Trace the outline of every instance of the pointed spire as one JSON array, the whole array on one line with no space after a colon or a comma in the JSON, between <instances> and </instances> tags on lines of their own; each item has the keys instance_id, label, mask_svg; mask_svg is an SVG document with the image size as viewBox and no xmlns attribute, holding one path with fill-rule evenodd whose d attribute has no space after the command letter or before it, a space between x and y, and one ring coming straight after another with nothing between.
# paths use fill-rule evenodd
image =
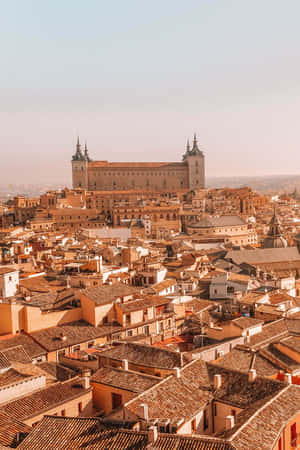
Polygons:
<instances>
[{"instance_id":1,"label":"pointed spire","mask_svg":"<svg viewBox=\"0 0 300 450\"><path fill-rule=\"evenodd\" d=\"M78 135L77 137L76 152L79 153L81 153L81 147L79 137Z\"/></svg>"},{"instance_id":2,"label":"pointed spire","mask_svg":"<svg viewBox=\"0 0 300 450\"><path fill-rule=\"evenodd\" d=\"M189 138L187 141L186 151L189 152L190 151L190 147Z\"/></svg>"},{"instance_id":3,"label":"pointed spire","mask_svg":"<svg viewBox=\"0 0 300 450\"><path fill-rule=\"evenodd\" d=\"M84 156L82 152L80 143L79 136L77 136L76 150L75 155L73 155L72 159L77 161L85 159L84 158Z\"/></svg>"},{"instance_id":4,"label":"pointed spire","mask_svg":"<svg viewBox=\"0 0 300 450\"><path fill-rule=\"evenodd\" d=\"M85 143L84 156L87 161L89 161L88 150L86 141Z\"/></svg>"},{"instance_id":5,"label":"pointed spire","mask_svg":"<svg viewBox=\"0 0 300 450\"><path fill-rule=\"evenodd\" d=\"M83 159L89 162L93 161L92 160L89 155L88 150L87 143L85 140L84 154L83 157L82 155Z\"/></svg>"},{"instance_id":6,"label":"pointed spire","mask_svg":"<svg viewBox=\"0 0 300 450\"><path fill-rule=\"evenodd\" d=\"M198 147L196 133L194 133L193 144L193 150L199 150Z\"/></svg>"}]
</instances>

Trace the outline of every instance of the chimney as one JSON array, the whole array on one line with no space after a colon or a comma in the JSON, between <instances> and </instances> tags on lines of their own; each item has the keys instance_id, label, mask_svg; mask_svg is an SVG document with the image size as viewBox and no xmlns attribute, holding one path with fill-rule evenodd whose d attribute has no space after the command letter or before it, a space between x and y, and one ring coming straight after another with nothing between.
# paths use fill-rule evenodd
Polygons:
<instances>
[{"instance_id":1,"label":"chimney","mask_svg":"<svg viewBox=\"0 0 300 450\"><path fill-rule=\"evenodd\" d=\"M174 368L175 372L176 378L180 378L181 374L180 373L180 368L176 368L178 367Z\"/></svg>"},{"instance_id":2,"label":"chimney","mask_svg":"<svg viewBox=\"0 0 300 450\"><path fill-rule=\"evenodd\" d=\"M148 431L148 443L155 443L157 440L158 434L157 427L155 426L151 426Z\"/></svg>"},{"instance_id":3,"label":"chimney","mask_svg":"<svg viewBox=\"0 0 300 450\"><path fill-rule=\"evenodd\" d=\"M89 389L90 387L90 374L91 376L90 370L85 370L83 371L82 372L82 385L84 389Z\"/></svg>"},{"instance_id":4,"label":"chimney","mask_svg":"<svg viewBox=\"0 0 300 450\"><path fill-rule=\"evenodd\" d=\"M291 384L292 384L292 375L289 373L285 373L284 379L286 383Z\"/></svg>"},{"instance_id":5,"label":"chimney","mask_svg":"<svg viewBox=\"0 0 300 450\"><path fill-rule=\"evenodd\" d=\"M146 421L150 420L149 419L149 415L148 404L144 403L145 404L141 404L142 412L142 418Z\"/></svg>"},{"instance_id":6,"label":"chimney","mask_svg":"<svg viewBox=\"0 0 300 450\"><path fill-rule=\"evenodd\" d=\"M123 370L129 371L128 370L128 361L127 359L123 359L122 362L122 366Z\"/></svg>"},{"instance_id":7,"label":"chimney","mask_svg":"<svg viewBox=\"0 0 300 450\"><path fill-rule=\"evenodd\" d=\"M235 421L234 416L230 415L228 415L225 419L225 426L226 430L229 430L233 428L234 427Z\"/></svg>"},{"instance_id":8,"label":"chimney","mask_svg":"<svg viewBox=\"0 0 300 450\"><path fill-rule=\"evenodd\" d=\"M256 376L257 374L255 369L250 369L248 373L248 381L250 382L254 382L256 378Z\"/></svg>"},{"instance_id":9,"label":"chimney","mask_svg":"<svg viewBox=\"0 0 300 450\"><path fill-rule=\"evenodd\" d=\"M214 377L214 389L216 390L220 388L222 384L222 378L220 374L215 374Z\"/></svg>"}]
</instances>

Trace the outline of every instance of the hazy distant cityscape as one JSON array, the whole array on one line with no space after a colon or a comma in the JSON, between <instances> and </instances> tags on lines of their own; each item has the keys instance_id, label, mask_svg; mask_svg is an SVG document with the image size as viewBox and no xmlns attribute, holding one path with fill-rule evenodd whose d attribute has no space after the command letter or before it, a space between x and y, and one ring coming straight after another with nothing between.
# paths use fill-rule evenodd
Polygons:
<instances>
[{"instance_id":1,"label":"hazy distant cityscape","mask_svg":"<svg viewBox=\"0 0 300 450\"><path fill-rule=\"evenodd\" d=\"M232 177L228 176L220 177L206 177L206 186L209 188L220 188L225 186L231 188L237 188L246 186L263 193L292 193L295 189L300 190L300 175L272 175L267 176L238 176ZM17 195L34 196L38 196L49 190L57 190L66 187L71 187L71 184L64 182L59 183L48 184L8 184L0 184L0 199L4 201Z\"/></svg>"}]
</instances>

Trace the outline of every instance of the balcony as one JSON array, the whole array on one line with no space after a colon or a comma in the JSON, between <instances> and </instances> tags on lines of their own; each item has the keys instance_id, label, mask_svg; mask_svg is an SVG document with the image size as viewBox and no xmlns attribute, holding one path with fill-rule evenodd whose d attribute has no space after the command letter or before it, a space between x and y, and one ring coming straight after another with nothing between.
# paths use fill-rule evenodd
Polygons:
<instances>
[{"instance_id":1,"label":"balcony","mask_svg":"<svg viewBox=\"0 0 300 450\"><path fill-rule=\"evenodd\" d=\"M161 311L156 311L155 314L155 319L165 319L169 317L173 314L174 314L173 311L170 311L165 310Z\"/></svg>"}]
</instances>

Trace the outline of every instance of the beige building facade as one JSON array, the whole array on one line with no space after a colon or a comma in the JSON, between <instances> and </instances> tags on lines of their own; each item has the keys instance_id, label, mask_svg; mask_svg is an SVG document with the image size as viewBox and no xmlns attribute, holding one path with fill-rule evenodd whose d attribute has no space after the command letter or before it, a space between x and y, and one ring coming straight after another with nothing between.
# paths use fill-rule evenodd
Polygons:
<instances>
[{"instance_id":1,"label":"beige building facade","mask_svg":"<svg viewBox=\"0 0 300 450\"><path fill-rule=\"evenodd\" d=\"M79 140L77 142L76 151L72 159L72 172L73 188L82 188L92 191L136 190L167 191L174 190L203 188L205 185L205 169L204 156L203 152L199 150L196 137L195 135L192 148L187 144L186 152L183 156L182 162L124 162L92 161L89 157L87 148L82 152Z\"/></svg>"}]
</instances>

